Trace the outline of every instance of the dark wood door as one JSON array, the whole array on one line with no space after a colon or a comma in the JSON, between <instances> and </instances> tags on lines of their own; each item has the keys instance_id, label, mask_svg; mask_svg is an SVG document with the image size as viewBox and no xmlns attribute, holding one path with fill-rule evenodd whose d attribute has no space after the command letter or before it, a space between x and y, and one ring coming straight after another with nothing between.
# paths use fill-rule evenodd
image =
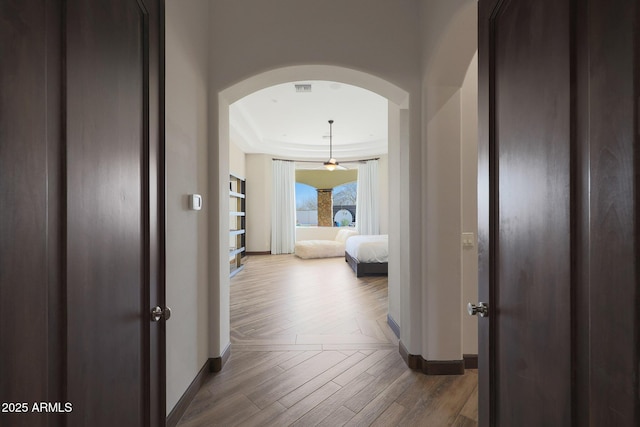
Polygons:
<instances>
[{"instance_id":1,"label":"dark wood door","mask_svg":"<svg viewBox=\"0 0 640 427\"><path fill-rule=\"evenodd\" d=\"M150 331L149 316L150 262L153 255L148 241L150 232L149 209L149 79L148 72L149 30L147 5L135 0L100 1L70 0L67 4L66 142L67 152L66 164L67 254L66 276L67 300L67 399L78 407L68 417L75 424L88 424L86 420L99 420L102 425L137 426L147 424L146 402L148 393L149 333L158 329L156 324Z\"/></svg>"},{"instance_id":2,"label":"dark wood door","mask_svg":"<svg viewBox=\"0 0 640 427\"><path fill-rule=\"evenodd\" d=\"M631 0L574 2L569 0L481 0L479 4L479 208L480 300L489 303L489 317L479 320L479 417L481 425L524 426L614 425L635 426L640 421L638 375L638 243L637 220L638 150L636 124L638 81L637 2Z\"/></svg>"},{"instance_id":3,"label":"dark wood door","mask_svg":"<svg viewBox=\"0 0 640 427\"><path fill-rule=\"evenodd\" d=\"M496 265L492 316L495 364L500 367L493 373L497 396L495 409L497 418L505 425L547 425L570 426L570 335L570 145L570 114L569 34L565 24L569 22L569 2L555 1L532 2L525 0L511 0L504 2L493 18L494 38L493 48L495 121L493 132L495 180L492 187L492 202L495 208L493 254ZM524 400L529 404L521 409L515 404Z\"/></svg>"},{"instance_id":4,"label":"dark wood door","mask_svg":"<svg viewBox=\"0 0 640 427\"><path fill-rule=\"evenodd\" d=\"M61 159L62 141L61 118L62 114L61 21L61 5L56 1L16 0L0 2L0 129L0 405L0 425L25 427L55 425L60 421L60 416L32 411L32 403L44 401L64 401L62 385L64 340L61 311L63 302L61 216L63 208Z\"/></svg>"},{"instance_id":5,"label":"dark wood door","mask_svg":"<svg viewBox=\"0 0 640 427\"><path fill-rule=\"evenodd\" d=\"M28 414L1 413L2 425L21 426L87 425L104 426L155 426L164 424L164 324L150 322L151 307L162 304L163 189L162 160L161 4L154 0L4 1L0 10L1 69L0 74L1 225L0 248L1 311L0 402L27 402ZM60 402L54 413L33 411L34 402Z\"/></svg>"}]
</instances>

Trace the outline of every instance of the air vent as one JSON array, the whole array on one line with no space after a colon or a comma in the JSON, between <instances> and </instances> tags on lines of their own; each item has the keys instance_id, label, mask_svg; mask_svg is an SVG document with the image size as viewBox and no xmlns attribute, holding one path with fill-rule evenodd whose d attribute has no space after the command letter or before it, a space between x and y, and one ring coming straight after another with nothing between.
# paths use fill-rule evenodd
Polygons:
<instances>
[{"instance_id":1,"label":"air vent","mask_svg":"<svg viewBox=\"0 0 640 427\"><path fill-rule=\"evenodd\" d=\"M295 88L297 93L310 93L312 90L312 85L310 84L295 84Z\"/></svg>"}]
</instances>

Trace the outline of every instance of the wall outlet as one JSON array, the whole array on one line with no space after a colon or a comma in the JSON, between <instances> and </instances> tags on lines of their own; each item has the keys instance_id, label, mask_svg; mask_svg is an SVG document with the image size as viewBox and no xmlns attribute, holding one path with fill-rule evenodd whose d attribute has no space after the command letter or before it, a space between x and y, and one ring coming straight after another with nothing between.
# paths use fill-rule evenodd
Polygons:
<instances>
[{"instance_id":1,"label":"wall outlet","mask_svg":"<svg viewBox=\"0 0 640 427\"><path fill-rule=\"evenodd\" d=\"M463 249L471 249L475 247L475 234L471 232L464 232L466 233L462 233L462 245Z\"/></svg>"}]
</instances>

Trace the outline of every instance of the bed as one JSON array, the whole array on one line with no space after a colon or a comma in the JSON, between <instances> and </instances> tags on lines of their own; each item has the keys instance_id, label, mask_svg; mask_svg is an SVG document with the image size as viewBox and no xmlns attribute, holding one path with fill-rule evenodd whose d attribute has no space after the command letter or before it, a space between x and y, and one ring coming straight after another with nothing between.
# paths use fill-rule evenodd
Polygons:
<instances>
[{"instance_id":1,"label":"bed","mask_svg":"<svg viewBox=\"0 0 640 427\"><path fill-rule=\"evenodd\" d=\"M387 275L388 269L388 235L358 235L350 237L346 242L345 247L345 261L350 265L357 277L362 277L366 275Z\"/></svg>"}]
</instances>

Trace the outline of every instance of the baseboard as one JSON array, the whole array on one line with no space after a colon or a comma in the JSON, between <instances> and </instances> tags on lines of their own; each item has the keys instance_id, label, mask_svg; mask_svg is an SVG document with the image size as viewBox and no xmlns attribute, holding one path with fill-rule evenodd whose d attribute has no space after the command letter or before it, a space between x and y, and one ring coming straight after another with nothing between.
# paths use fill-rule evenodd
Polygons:
<instances>
[{"instance_id":1,"label":"baseboard","mask_svg":"<svg viewBox=\"0 0 640 427\"><path fill-rule=\"evenodd\" d=\"M230 356L231 348L230 342L223 351L221 357L211 358L210 369L211 372L220 372Z\"/></svg>"},{"instance_id":2,"label":"baseboard","mask_svg":"<svg viewBox=\"0 0 640 427\"><path fill-rule=\"evenodd\" d=\"M422 372L427 375L464 375L465 369L464 360L451 360L443 361L439 360L435 361L424 360L423 358Z\"/></svg>"},{"instance_id":3,"label":"baseboard","mask_svg":"<svg viewBox=\"0 0 640 427\"><path fill-rule=\"evenodd\" d=\"M387 317L387 323L398 339L400 339L400 327L394 319L388 314Z\"/></svg>"},{"instance_id":4,"label":"baseboard","mask_svg":"<svg viewBox=\"0 0 640 427\"><path fill-rule=\"evenodd\" d=\"M432 361L423 359L421 355L410 354L402 342L401 340L399 343L399 352L407 365L410 369L420 371L427 375L460 375L464 374L465 366L465 360L438 360Z\"/></svg>"},{"instance_id":5,"label":"baseboard","mask_svg":"<svg viewBox=\"0 0 640 427\"><path fill-rule=\"evenodd\" d=\"M212 359L208 359L198 373L183 395L171 411L167 417L166 422L166 427L175 427L182 417L190 404L201 387L211 374L211 369L210 367Z\"/></svg>"},{"instance_id":6,"label":"baseboard","mask_svg":"<svg viewBox=\"0 0 640 427\"><path fill-rule=\"evenodd\" d=\"M254 251L250 252L246 252L246 255L271 255L271 252L269 251Z\"/></svg>"},{"instance_id":7,"label":"baseboard","mask_svg":"<svg viewBox=\"0 0 640 427\"><path fill-rule=\"evenodd\" d=\"M407 349L401 340L399 343L399 352L401 356L409 368L413 370L421 370L421 362L422 358L420 356L416 355L409 354Z\"/></svg>"},{"instance_id":8,"label":"baseboard","mask_svg":"<svg viewBox=\"0 0 640 427\"><path fill-rule=\"evenodd\" d=\"M463 354L464 365L465 369L478 369L478 355L476 354Z\"/></svg>"},{"instance_id":9,"label":"baseboard","mask_svg":"<svg viewBox=\"0 0 640 427\"><path fill-rule=\"evenodd\" d=\"M186 410L204 383L213 373L220 372L230 356L231 344L229 343L220 357L213 358L209 358L205 363L196 376L183 395L166 418L166 427L175 427L183 416Z\"/></svg>"}]
</instances>

